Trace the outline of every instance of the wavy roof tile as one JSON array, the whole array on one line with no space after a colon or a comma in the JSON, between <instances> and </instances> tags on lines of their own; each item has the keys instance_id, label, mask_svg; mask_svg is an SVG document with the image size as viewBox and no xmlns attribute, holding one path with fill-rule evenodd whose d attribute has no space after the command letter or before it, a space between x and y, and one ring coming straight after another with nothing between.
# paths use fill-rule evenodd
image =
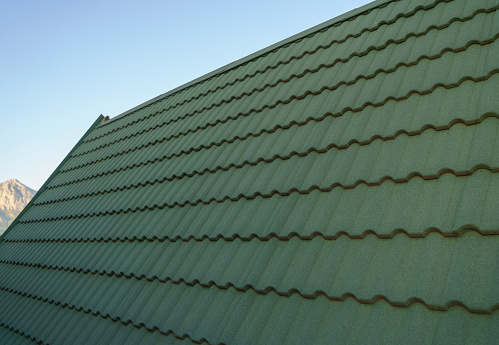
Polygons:
<instances>
[{"instance_id":1,"label":"wavy roof tile","mask_svg":"<svg viewBox=\"0 0 499 345\"><path fill-rule=\"evenodd\" d=\"M1 239L0 248L0 336L3 342L51 344L295 343L302 344L414 343L491 344L499 340L499 178L499 3L495 0L381 0L315 27L158 97L106 122L99 117Z\"/></svg>"}]
</instances>

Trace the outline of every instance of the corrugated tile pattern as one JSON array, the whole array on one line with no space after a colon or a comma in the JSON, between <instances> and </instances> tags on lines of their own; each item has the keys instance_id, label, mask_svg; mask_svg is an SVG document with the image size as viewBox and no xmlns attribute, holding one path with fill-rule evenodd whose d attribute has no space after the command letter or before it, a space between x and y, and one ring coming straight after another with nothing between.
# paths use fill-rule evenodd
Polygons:
<instances>
[{"instance_id":1,"label":"corrugated tile pattern","mask_svg":"<svg viewBox=\"0 0 499 345\"><path fill-rule=\"evenodd\" d=\"M132 110L95 128L87 135L0 244L0 337L10 343L69 344L285 343L364 344L436 343L483 344L498 343L499 335L499 65L499 0L394 0L374 3L369 9L323 27Z\"/></svg>"}]
</instances>

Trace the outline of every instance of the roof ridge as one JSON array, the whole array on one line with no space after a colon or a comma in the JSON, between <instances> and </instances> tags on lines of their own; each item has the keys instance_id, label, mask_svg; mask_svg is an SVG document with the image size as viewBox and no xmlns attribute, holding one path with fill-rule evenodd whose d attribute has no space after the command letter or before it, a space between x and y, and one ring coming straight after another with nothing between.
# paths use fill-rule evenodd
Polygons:
<instances>
[{"instance_id":1,"label":"roof ridge","mask_svg":"<svg viewBox=\"0 0 499 345\"><path fill-rule=\"evenodd\" d=\"M151 104L177 93L181 92L186 89L212 78L225 73L258 58L281 48L286 45L290 44L314 34L320 31L352 19L365 14L375 9L384 7L393 2L398 2L402 0L375 0L365 5L333 18L278 42L240 59L230 63L167 92L159 95L112 118L101 126L106 125L131 114ZM446 2L450 2L455 0L436 0L435 3ZM419 6L414 10L418 10L424 6Z\"/></svg>"},{"instance_id":2,"label":"roof ridge","mask_svg":"<svg viewBox=\"0 0 499 345\"><path fill-rule=\"evenodd\" d=\"M71 155L82 143L85 137L89 135L99 124L107 119L102 115L100 115L83 135L80 139L62 161L56 168L36 193L33 197L7 228L0 237L0 243L13 228L15 228L19 221L28 211L36 201L39 196L45 191L47 187L50 183L55 177L59 171L69 159Z\"/></svg>"},{"instance_id":3,"label":"roof ridge","mask_svg":"<svg viewBox=\"0 0 499 345\"><path fill-rule=\"evenodd\" d=\"M367 55L374 51L378 52L383 50L392 44L398 45L413 37L418 38L424 36L433 30L441 30L447 28L455 22L459 22L463 23L472 19L479 14L485 13L487 14L495 11L499 8L499 5L486 9L479 9L469 16L461 18L454 17L446 23L438 26L432 25L428 27L424 30L418 33L412 32L397 40L391 39L378 46L370 46L364 51L351 53L347 58L337 58L331 63L325 65L323 64L311 70L307 69L299 75L294 74L286 79L279 79L273 84L267 84L259 88L255 88L249 92L245 92L238 96L233 96L228 100L223 100L218 103L202 108L208 110L213 107L217 107L224 103L229 103L233 100L237 100L244 96L250 95L256 92L260 92L264 90L268 87L275 87L281 83L286 83L295 78L300 78L309 73L315 73L323 68L330 68L339 63L345 63L356 57L362 57ZM181 102L164 109L160 110L111 130L96 137L84 141L85 144L89 143L126 128L135 124L149 119L175 108L180 105L191 102L191 100ZM159 124L154 125L154 126L126 136L108 143L103 144L90 150L80 152L72 157L77 157L83 155L89 152L93 152L101 148L108 146L113 143L118 142L163 126L173 123L175 119L172 119Z\"/></svg>"}]
</instances>

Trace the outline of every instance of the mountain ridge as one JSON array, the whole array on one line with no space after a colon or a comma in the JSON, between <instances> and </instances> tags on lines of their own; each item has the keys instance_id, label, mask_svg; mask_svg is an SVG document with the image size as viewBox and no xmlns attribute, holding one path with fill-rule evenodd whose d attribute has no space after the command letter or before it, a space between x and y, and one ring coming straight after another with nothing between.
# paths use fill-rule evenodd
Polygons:
<instances>
[{"instance_id":1,"label":"mountain ridge","mask_svg":"<svg viewBox=\"0 0 499 345\"><path fill-rule=\"evenodd\" d=\"M0 184L0 236L4 232L34 196L36 191L26 186L16 179L10 179Z\"/></svg>"}]
</instances>

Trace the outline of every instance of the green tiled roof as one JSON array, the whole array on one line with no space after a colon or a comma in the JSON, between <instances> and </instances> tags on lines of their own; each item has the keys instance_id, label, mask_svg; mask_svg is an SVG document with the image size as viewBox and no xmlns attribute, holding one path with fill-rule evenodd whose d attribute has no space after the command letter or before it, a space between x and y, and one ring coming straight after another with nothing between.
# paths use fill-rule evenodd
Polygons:
<instances>
[{"instance_id":1,"label":"green tiled roof","mask_svg":"<svg viewBox=\"0 0 499 345\"><path fill-rule=\"evenodd\" d=\"M499 2L495 0L397 0L376 2L311 29L160 96L110 120L99 118L0 240L0 341L12 344L155 344L172 343L421 344L499 344Z\"/></svg>"}]
</instances>

